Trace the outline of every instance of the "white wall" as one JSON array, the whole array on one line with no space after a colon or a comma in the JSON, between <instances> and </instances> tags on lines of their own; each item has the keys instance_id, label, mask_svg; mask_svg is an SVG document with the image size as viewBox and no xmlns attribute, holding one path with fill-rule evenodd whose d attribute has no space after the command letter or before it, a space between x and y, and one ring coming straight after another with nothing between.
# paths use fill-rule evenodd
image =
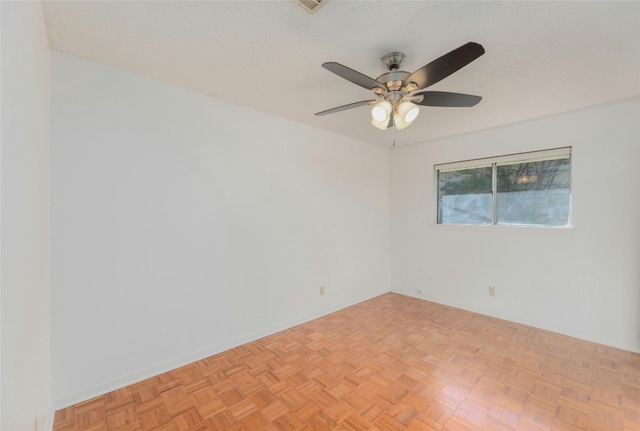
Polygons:
<instances>
[{"instance_id":1,"label":"white wall","mask_svg":"<svg viewBox=\"0 0 640 431\"><path fill-rule=\"evenodd\" d=\"M633 351L640 351L640 250L640 181L637 172L640 159L640 99L626 101L565 114L396 149L392 153L392 290L434 301ZM569 230L507 227L454 227L434 225L435 207L433 165L437 164L563 146L573 146L572 178L573 228ZM496 297L488 296L488 286L496 286Z\"/></svg>"},{"instance_id":2,"label":"white wall","mask_svg":"<svg viewBox=\"0 0 640 431\"><path fill-rule=\"evenodd\" d=\"M0 222L0 300L1 350L0 363L1 385L1 416L0 427L3 431L33 430L36 415L39 429L44 429L51 417L50 318L50 246L49 210L50 73L50 55L40 2L17 2L1 1L1 98L0 197L1 201Z\"/></svg>"},{"instance_id":3,"label":"white wall","mask_svg":"<svg viewBox=\"0 0 640 431\"><path fill-rule=\"evenodd\" d=\"M52 310L53 398L57 408L322 314L386 292L390 281L389 150L305 126L59 53L52 52ZM326 295L319 296L319 286L326 286Z\"/></svg>"},{"instance_id":4,"label":"white wall","mask_svg":"<svg viewBox=\"0 0 640 431\"><path fill-rule=\"evenodd\" d=\"M634 351L640 351L640 248L640 181L634 173L640 156L639 99L632 100L470 134L389 150L291 122L56 52L52 53L52 352L54 405L59 408L379 294L388 289ZM567 230L497 227L487 228L434 226L433 164L569 145L573 146L573 229ZM497 297L488 297L488 285L497 287ZM320 285L326 286L327 295L318 296Z\"/></svg>"}]
</instances>

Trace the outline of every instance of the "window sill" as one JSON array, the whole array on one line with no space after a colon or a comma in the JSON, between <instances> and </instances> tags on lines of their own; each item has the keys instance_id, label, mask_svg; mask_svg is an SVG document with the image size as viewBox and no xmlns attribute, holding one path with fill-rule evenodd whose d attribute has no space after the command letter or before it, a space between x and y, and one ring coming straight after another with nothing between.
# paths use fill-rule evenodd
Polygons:
<instances>
[{"instance_id":1,"label":"window sill","mask_svg":"<svg viewBox=\"0 0 640 431\"><path fill-rule=\"evenodd\" d=\"M440 230L466 231L491 230L493 229L502 230L534 231L539 232L543 231L552 232L570 232L575 231L576 227L574 225L564 226L546 226L524 225L489 225L461 224L439 224L432 222L429 225L431 229Z\"/></svg>"}]
</instances>

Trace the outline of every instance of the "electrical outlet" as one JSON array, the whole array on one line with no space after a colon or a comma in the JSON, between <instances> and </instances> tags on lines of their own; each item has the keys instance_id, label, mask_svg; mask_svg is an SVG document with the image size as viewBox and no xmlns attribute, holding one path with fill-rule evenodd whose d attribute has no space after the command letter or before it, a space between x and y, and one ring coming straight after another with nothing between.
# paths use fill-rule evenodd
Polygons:
<instances>
[{"instance_id":1,"label":"electrical outlet","mask_svg":"<svg viewBox=\"0 0 640 431\"><path fill-rule=\"evenodd\" d=\"M320 286L320 295L324 295L325 293L325 288L324 286Z\"/></svg>"},{"instance_id":2,"label":"electrical outlet","mask_svg":"<svg viewBox=\"0 0 640 431\"><path fill-rule=\"evenodd\" d=\"M489 286L489 295L492 296L496 296L496 291L494 286Z\"/></svg>"}]
</instances>

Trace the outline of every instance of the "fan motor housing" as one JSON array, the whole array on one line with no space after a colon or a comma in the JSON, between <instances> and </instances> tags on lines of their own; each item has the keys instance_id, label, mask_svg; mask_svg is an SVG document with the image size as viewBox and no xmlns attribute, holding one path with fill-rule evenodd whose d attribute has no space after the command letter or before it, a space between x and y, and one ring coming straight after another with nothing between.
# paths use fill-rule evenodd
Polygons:
<instances>
[{"instance_id":1,"label":"fan motor housing","mask_svg":"<svg viewBox=\"0 0 640 431\"><path fill-rule=\"evenodd\" d=\"M383 74L376 78L376 82L377 81L383 84L390 90L400 90L402 86L403 81L411 74L404 71L393 70Z\"/></svg>"}]
</instances>

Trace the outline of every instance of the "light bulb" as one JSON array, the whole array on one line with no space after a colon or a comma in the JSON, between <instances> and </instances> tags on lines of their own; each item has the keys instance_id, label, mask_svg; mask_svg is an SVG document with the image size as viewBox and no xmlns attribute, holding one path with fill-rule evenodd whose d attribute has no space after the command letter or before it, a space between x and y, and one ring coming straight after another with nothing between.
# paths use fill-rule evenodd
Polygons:
<instances>
[{"instance_id":1,"label":"light bulb","mask_svg":"<svg viewBox=\"0 0 640 431\"><path fill-rule=\"evenodd\" d=\"M383 122L389 119L389 115L391 114L392 108L390 103L384 100L383 100L374 105L371 112L373 119L380 122Z\"/></svg>"}]
</instances>

